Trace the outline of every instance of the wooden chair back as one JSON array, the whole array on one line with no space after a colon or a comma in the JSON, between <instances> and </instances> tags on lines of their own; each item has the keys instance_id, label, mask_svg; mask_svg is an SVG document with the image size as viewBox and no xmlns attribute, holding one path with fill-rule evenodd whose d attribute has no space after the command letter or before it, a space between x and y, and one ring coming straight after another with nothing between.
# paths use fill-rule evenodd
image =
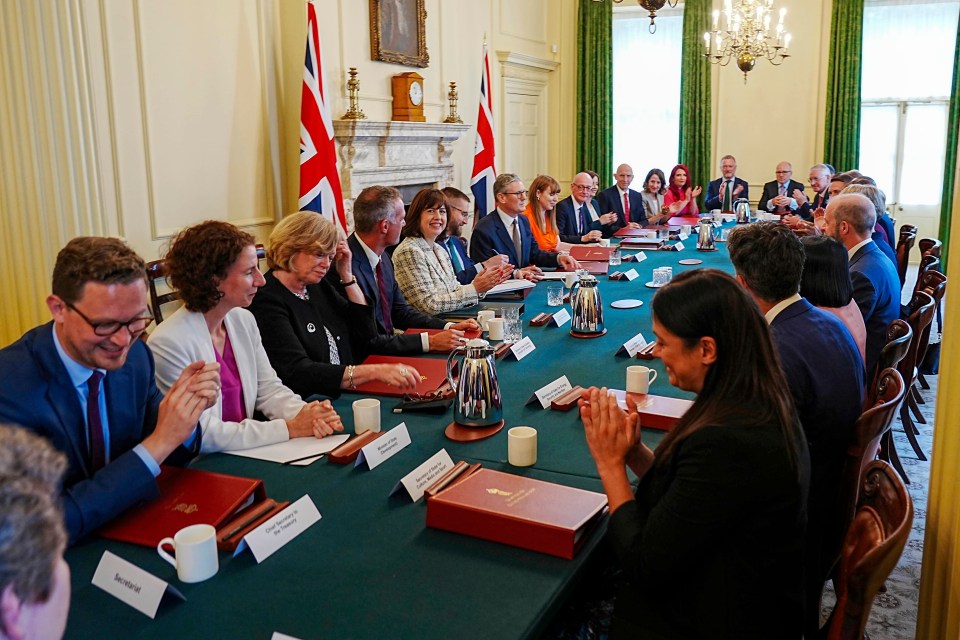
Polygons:
<instances>
[{"instance_id":1,"label":"wooden chair back","mask_svg":"<svg viewBox=\"0 0 960 640\"><path fill-rule=\"evenodd\" d=\"M934 302L934 309L938 308L944 296L947 282L947 277L939 271L933 270L927 270L918 280L918 287L921 291L930 295ZM932 324L932 320L925 328L918 345L918 362L923 362L930 339Z\"/></svg>"},{"instance_id":2,"label":"wooden chair back","mask_svg":"<svg viewBox=\"0 0 960 640\"><path fill-rule=\"evenodd\" d=\"M898 364L903 358L909 348L913 333L909 324L901 319L896 319L888 325L886 336L886 342L880 353L877 370L878 374L889 368L896 368ZM877 399L873 392L878 388L879 374L871 382L865 397L865 410L873 405Z\"/></svg>"},{"instance_id":3,"label":"wooden chair back","mask_svg":"<svg viewBox=\"0 0 960 640\"><path fill-rule=\"evenodd\" d=\"M908 387L912 385L916 378L916 369L921 337L932 321L935 307L933 297L922 291L915 291L908 307L908 316L906 320L914 334L906 353L897 366L899 371Z\"/></svg>"},{"instance_id":4,"label":"wooden chair back","mask_svg":"<svg viewBox=\"0 0 960 640\"><path fill-rule=\"evenodd\" d=\"M916 240L917 228L912 225L902 225L896 249L897 267L898 274L901 284L901 290L904 285L909 261L910 253Z\"/></svg>"},{"instance_id":5,"label":"wooden chair back","mask_svg":"<svg viewBox=\"0 0 960 640\"><path fill-rule=\"evenodd\" d=\"M942 258L942 243L939 239L933 238L923 238L918 241L917 245L921 252L921 257L931 255L939 259Z\"/></svg>"},{"instance_id":6,"label":"wooden chair back","mask_svg":"<svg viewBox=\"0 0 960 640\"><path fill-rule=\"evenodd\" d=\"M924 274L929 271L938 271L940 268L940 259L930 253L922 257L918 271L917 280L914 287L914 292L920 289L920 283Z\"/></svg>"},{"instance_id":7,"label":"wooden chair back","mask_svg":"<svg viewBox=\"0 0 960 640\"><path fill-rule=\"evenodd\" d=\"M863 640L866 624L874 598L899 560L911 529L913 518L913 505L902 481L890 465L881 461L869 462L863 476L856 514L844 540L839 571L836 581L837 603L828 623L826 637L830 640Z\"/></svg>"}]
</instances>

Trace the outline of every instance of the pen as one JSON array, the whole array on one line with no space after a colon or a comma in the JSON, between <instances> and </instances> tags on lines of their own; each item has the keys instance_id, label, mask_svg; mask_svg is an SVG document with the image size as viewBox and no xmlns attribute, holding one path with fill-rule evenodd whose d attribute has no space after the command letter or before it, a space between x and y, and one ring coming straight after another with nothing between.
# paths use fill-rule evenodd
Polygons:
<instances>
[{"instance_id":1,"label":"pen","mask_svg":"<svg viewBox=\"0 0 960 640\"><path fill-rule=\"evenodd\" d=\"M285 461L281 464L287 465L306 460L314 458L319 458L325 455L325 453L320 453L318 454L314 454L294 459Z\"/></svg>"}]
</instances>

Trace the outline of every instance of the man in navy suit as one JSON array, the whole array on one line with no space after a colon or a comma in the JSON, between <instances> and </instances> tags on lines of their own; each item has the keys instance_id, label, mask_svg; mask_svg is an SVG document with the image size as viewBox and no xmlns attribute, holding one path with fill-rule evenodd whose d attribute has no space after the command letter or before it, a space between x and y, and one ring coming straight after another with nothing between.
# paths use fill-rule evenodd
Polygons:
<instances>
[{"instance_id":1,"label":"man in navy suit","mask_svg":"<svg viewBox=\"0 0 960 640\"><path fill-rule=\"evenodd\" d=\"M900 281L895 267L871 238L876 222L876 211L873 203L863 195L854 193L842 193L831 198L826 210L824 233L840 241L848 249L850 274L854 289L853 295L862 314L867 331L866 348L866 372L872 377L881 351L886 341L886 330L889 323L898 318L900 313Z\"/></svg>"},{"instance_id":2,"label":"man in navy suit","mask_svg":"<svg viewBox=\"0 0 960 640\"><path fill-rule=\"evenodd\" d=\"M830 567L839 550L843 515L837 500L848 447L853 440L855 423L862 410L865 371L858 348L848 329L837 317L812 305L798 294L805 256L803 247L796 235L785 225L765 222L739 227L730 233L728 248L737 278L752 296L769 323L773 340L809 446L811 470L805 567L810 570L807 588L818 597ZM812 611L810 616L818 616L820 611Z\"/></svg>"},{"instance_id":3,"label":"man in navy suit","mask_svg":"<svg viewBox=\"0 0 960 640\"><path fill-rule=\"evenodd\" d=\"M647 226L648 222L643 204L641 193L629 188L635 176L630 165L622 164L617 168L614 185L602 191L598 196L599 203L602 211L616 213L616 220L604 226L604 235L609 235L631 223L641 226Z\"/></svg>"},{"instance_id":4,"label":"man in navy suit","mask_svg":"<svg viewBox=\"0 0 960 640\"><path fill-rule=\"evenodd\" d=\"M721 158L721 177L710 182L707 188L705 206L707 210L719 209L723 211L732 211L734 202L740 198L749 198L749 188L747 182L736 176L737 163L735 157L731 155L726 155Z\"/></svg>"},{"instance_id":5,"label":"man in navy suit","mask_svg":"<svg viewBox=\"0 0 960 640\"><path fill-rule=\"evenodd\" d=\"M483 269L501 266L507 263L507 256L500 254L492 257L481 263L475 263L468 255L466 248L466 241L462 236L463 229L467 224L471 217L469 210L470 205L468 196L454 187L447 187L441 190L444 195L448 219L446 232L448 237L442 244L450 256L458 281L462 284L470 284L473 280Z\"/></svg>"},{"instance_id":6,"label":"man in navy suit","mask_svg":"<svg viewBox=\"0 0 960 640\"><path fill-rule=\"evenodd\" d=\"M593 195L593 180L588 173L583 172L576 175L571 185L571 195L559 202L556 208L556 221L560 241L572 244L578 244L597 241L602 238L603 225L613 223L617 217L611 213L595 216L587 205Z\"/></svg>"},{"instance_id":7,"label":"man in navy suit","mask_svg":"<svg viewBox=\"0 0 960 640\"><path fill-rule=\"evenodd\" d=\"M514 174L500 174L495 181L493 191L497 207L495 211L481 219L475 227L471 238L470 255L475 262L481 262L498 254L506 255L509 263L517 266L513 277L537 281L543 276L540 267L559 267L565 270L574 270L580 265L570 256L541 250L533 237L527 218L520 214L524 211L526 202L526 190L520 178Z\"/></svg>"},{"instance_id":8,"label":"man in navy suit","mask_svg":"<svg viewBox=\"0 0 960 640\"><path fill-rule=\"evenodd\" d=\"M156 388L153 357L140 337L152 320L146 303L146 275L144 261L119 239L84 237L72 239L58 255L53 275L53 292L46 301L54 321L27 332L21 339L0 351L0 421L18 424L44 437L68 458L61 496L70 543L90 533L137 503L160 495L155 479L162 463L184 463L199 452L201 436L197 422L202 411L213 405L220 391L219 366L198 361L186 367L165 398Z\"/></svg>"},{"instance_id":9,"label":"man in navy suit","mask_svg":"<svg viewBox=\"0 0 960 640\"><path fill-rule=\"evenodd\" d=\"M398 190L384 186L372 186L363 190L354 201L354 232L347 239L352 255L352 270L359 286L373 308L379 332L371 345L371 352L392 355L406 355L430 352L446 353L463 342L462 330L479 328L473 320L456 324L448 323L414 309L405 299L395 279L393 264L385 249L398 243L405 213L402 197ZM430 336L426 333L395 335L395 329L404 330L409 328L445 330ZM340 280L334 269L325 277Z\"/></svg>"},{"instance_id":10,"label":"man in navy suit","mask_svg":"<svg viewBox=\"0 0 960 640\"><path fill-rule=\"evenodd\" d=\"M787 214L797 211L799 204L795 196L796 191L803 193L804 188L803 184L792 179L792 166L789 162L783 161L776 166L776 180L765 183L762 196L758 204L758 210L779 214Z\"/></svg>"},{"instance_id":11,"label":"man in navy suit","mask_svg":"<svg viewBox=\"0 0 960 640\"><path fill-rule=\"evenodd\" d=\"M819 209L825 209L829 199L829 189L832 178L829 168L824 164L818 164L811 167L808 178L815 197L810 201L802 191L795 191L793 195L799 205L797 213L800 217L808 221L813 220L813 212Z\"/></svg>"}]
</instances>

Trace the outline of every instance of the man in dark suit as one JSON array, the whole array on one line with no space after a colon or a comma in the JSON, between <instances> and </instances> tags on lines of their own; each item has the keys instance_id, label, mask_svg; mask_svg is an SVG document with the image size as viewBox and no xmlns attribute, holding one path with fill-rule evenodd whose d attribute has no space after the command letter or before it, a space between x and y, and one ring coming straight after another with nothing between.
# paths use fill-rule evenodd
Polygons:
<instances>
[{"instance_id":1,"label":"man in dark suit","mask_svg":"<svg viewBox=\"0 0 960 640\"><path fill-rule=\"evenodd\" d=\"M826 164L818 164L811 167L808 178L811 188L815 195L811 202L802 191L794 191L793 195L799 205L797 213L803 220L813 221L813 212L819 209L825 209L829 198L829 189L832 176Z\"/></svg>"},{"instance_id":2,"label":"man in dark suit","mask_svg":"<svg viewBox=\"0 0 960 640\"><path fill-rule=\"evenodd\" d=\"M58 255L53 275L53 292L46 301L54 321L27 332L21 339L0 351L0 421L20 425L50 440L54 447L66 455L68 463L61 494L67 529L71 542L89 534L130 507L160 494L155 479L162 463L184 463L199 452L201 435L197 422L202 411L213 405L220 391L219 366L198 361L186 367L165 398L156 388L153 357L140 337L151 321L146 299L145 262L119 239L83 237L71 240Z\"/></svg>"},{"instance_id":3,"label":"man in dark suit","mask_svg":"<svg viewBox=\"0 0 960 640\"><path fill-rule=\"evenodd\" d=\"M776 180L764 184L763 193L758 205L759 210L782 215L796 211L800 205L794 195L795 190L803 193L804 188L802 184L792 179L792 166L789 162L783 161L776 166Z\"/></svg>"},{"instance_id":4,"label":"man in dark suit","mask_svg":"<svg viewBox=\"0 0 960 640\"><path fill-rule=\"evenodd\" d=\"M708 184L705 202L705 209L710 210L719 209L723 211L732 211L734 202L740 198L749 198L749 186L745 181L735 175L737 166L735 157L731 155L726 155L721 158L721 177L712 181Z\"/></svg>"},{"instance_id":5,"label":"man in dark suit","mask_svg":"<svg viewBox=\"0 0 960 640\"><path fill-rule=\"evenodd\" d=\"M602 211L616 213L616 220L603 226L603 235L608 236L631 223L644 227L648 224L641 193L629 188L635 176L630 165L622 164L617 168L614 185L600 192L598 199Z\"/></svg>"},{"instance_id":6,"label":"man in dark suit","mask_svg":"<svg viewBox=\"0 0 960 640\"><path fill-rule=\"evenodd\" d=\"M473 280L483 269L500 266L507 263L507 256L500 254L492 257L481 263L476 263L470 258L466 249L466 241L462 236L463 229L468 223L471 217L469 210L470 204L468 196L454 187L447 187L441 190L444 195L448 219L446 232L447 238L442 244L450 256L458 281L462 284L470 284Z\"/></svg>"},{"instance_id":7,"label":"man in dark suit","mask_svg":"<svg viewBox=\"0 0 960 640\"><path fill-rule=\"evenodd\" d=\"M559 202L556 208L556 219L559 237L560 241L572 244L578 244L598 241L602 236L603 226L614 221L616 217L612 215L601 215L597 217L592 213L587 205L593 195L593 180L588 173L583 172L577 174L571 184L571 195Z\"/></svg>"},{"instance_id":8,"label":"man in dark suit","mask_svg":"<svg viewBox=\"0 0 960 640\"><path fill-rule=\"evenodd\" d=\"M490 215L486 216L477 223L471 238L470 255L475 262L481 262L498 254L506 255L509 263L517 267L513 277L537 281L543 276L540 267L559 267L569 271L578 268L578 262L569 256L541 250L533 237L527 217L520 214L525 210L526 191L520 178L514 174L500 174L494 184L494 197L498 208Z\"/></svg>"},{"instance_id":9,"label":"man in dark suit","mask_svg":"<svg viewBox=\"0 0 960 640\"><path fill-rule=\"evenodd\" d=\"M854 425L862 409L865 372L858 348L848 329L837 317L813 306L798 294L805 256L803 247L796 235L785 225L764 222L736 228L729 234L728 249L738 279L750 293L769 322L772 336L809 446L811 469L805 566L808 570L807 592L818 597L833 561L839 551L844 517L837 502L848 448L854 437ZM820 611L810 611L812 617L818 616Z\"/></svg>"},{"instance_id":10,"label":"man in dark suit","mask_svg":"<svg viewBox=\"0 0 960 640\"><path fill-rule=\"evenodd\" d=\"M881 351L886 341L886 330L889 323L898 318L900 313L900 282L895 266L882 252L871 237L876 221L875 205L864 195L853 193L842 193L831 198L826 210L824 233L840 241L848 249L850 274L854 289L853 295L862 314L867 331L866 346L866 368L868 379L872 377Z\"/></svg>"},{"instance_id":11,"label":"man in dark suit","mask_svg":"<svg viewBox=\"0 0 960 640\"><path fill-rule=\"evenodd\" d=\"M360 288L374 310L379 332L371 345L371 352L392 355L416 354L430 351L443 353L460 344L463 336L462 330L479 328L473 320L455 324L446 322L416 310L407 303L395 279L392 261L386 251L387 247L397 244L404 221L404 207L401 194L394 187L372 186L363 190L354 201L354 232L347 239L352 255L352 270ZM402 335L396 335L394 329L404 330L409 328L445 330L431 335L425 333ZM340 281L336 271L331 269L326 277Z\"/></svg>"}]
</instances>

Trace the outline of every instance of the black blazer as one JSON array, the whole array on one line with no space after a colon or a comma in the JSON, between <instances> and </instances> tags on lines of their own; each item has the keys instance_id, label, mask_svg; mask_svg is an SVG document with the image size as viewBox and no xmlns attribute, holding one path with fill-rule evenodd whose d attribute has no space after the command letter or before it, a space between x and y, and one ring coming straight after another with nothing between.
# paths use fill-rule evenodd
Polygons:
<instances>
[{"instance_id":1,"label":"black blazer","mask_svg":"<svg viewBox=\"0 0 960 640\"><path fill-rule=\"evenodd\" d=\"M488 215L478 221L471 236L470 249L471 258L477 263L499 254L507 255L510 264L520 268L530 265L554 268L558 266L557 254L541 250L533 237L527 217L523 215L517 215L521 238L521 255L517 256L512 237L508 234L501 221L499 214L496 210L494 214Z\"/></svg>"},{"instance_id":2,"label":"black blazer","mask_svg":"<svg viewBox=\"0 0 960 640\"><path fill-rule=\"evenodd\" d=\"M348 244L352 253L352 269L360 287L373 310L377 324L378 334L371 343L370 348L371 353L398 355L424 353L420 335L391 335L387 333L379 300L379 292L374 273L366 254L355 234L348 236ZM387 284L388 305L391 310L391 318L394 328L402 330L409 328L428 328L443 329L446 323L432 316L427 315L411 307L406 301L396 281L392 262L385 251L381 258L384 276ZM325 276L339 286L339 276L334 268Z\"/></svg>"},{"instance_id":3,"label":"black blazer","mask_svg":"<svg viewBox=\"0 0 960 640\"><path fill-rule=\"evenodd\" d=\"M819 192L814 194L812 201L810 200L799 206L797 213L804 219L809 221L813 219L813 212L820 208L825 208L829 199L829 194L825 191L823 197Z\"/></svg>"},{"instance_id":4,"label":"black blazer","mask_svg":"<svg viewBox=\"0 0 960 640\"><path fill-rule=\"evenodd\" d=\"M598 199L603 212L613 212L617 214L617 222L604 227L605 235L609 235L618 229L627 226L627 222L634 222L646 227L648 223L641 193L632 189L628 189L628 194L630 206L630 221L626 220L623 204L617 184L598 193Z\"/></svg>"},{"instance_id":5,"label":"black blazer","mask_svg":"<svg viewBox=\"0 0 960 640\"><path fill-rule=\"evenodd\" d=\"M738 639L800 638L803 612L803 541L809 461L805 444L797 443L801 452L798 470L789 463L787 444L778 425L706 427L697 431L678 444L671 457L656 465L641 478L634 501L623 504L611 515L607 536L622 573L612 621L611 638L709 638Z\"/></svg>"},{"instance_id":6,"label":"black blazer","mask_svg":"<svg viewBox=\"0 0 960 640\"><path fill-rule=\"evenodd\" d=\"M725 178L721 177L710 182L707 187L705 201L705 209L709 211L716 209L722 209L722 202L720 198L720 188ZM734 178L734 190L738 186L742 186L743 189L739 196L732 196L731 201L731 205L737 198L744 198L749 199L749 187L747 182L736 176Z\"/></svg>"},{"instance_id":7,"label":"black blazer","mask_svg":"<svg viewBox=\"0 0 960 640\"><path fill-rule=\"evenodd\" d=\"M559 239L570 244L581 244L583 235L592 230L603 230L601 223L597 220L592 220L588 208L584 212L586 226L582 233L578 233L573 198L569 196L556 205L556 217ZM600 204L596 202L595 207L602 208ZM603 211L599 210L598 215ZM586 202L582 206L586 207Z\"/></svg>"},{"instance_id":8,"label":"black blazer","mask_svg":"<svg viewBox=\"0 0 960 640\"><path fill-rule=\"evenodd\" d=\"M762 195L757 208L761 211L768 212L768 201L779 195L779 184L776 180L765 183ZM792 194L794 190L804 191L804 184L791 179L787 186L786 196L793 198Z\"/></svg>"},{"instance_id":9,"label":"black blazer","mask_svg":"<svg viewBox=\"0 0 960 640\"><path fill-rule=\"evenodd\" d=\"M331 282L325 280L307 287L310 300L302 300L289 291L271 271L265 274L266 283L258 292L249 308L258 323L263 345L271 364L285 385L304 398L317 394L335 398L340 395L341 383L347 365L360 363L368 354L371 343L378 333L372 307L351 302L343 297ZM341 364L331 364L329 342L325 327L335 339Z\"/></svg>"},{"instance_id":10,"label":"black blazer","mask_svg":"<svg viewBox=\"0 0 960 640\"><path fill-rule=\"evenodd\" d=\"M0 351L0 422L20 425L49 440L54 447L66 456L68 464L60 494L70 543L75 542L140 502L160 496L158 486L150 470L132 449L154 430L162 395L156 386L153 355L142 340L134 340L124 364L119 370L106 372L104 383L110 438L110 462L94 474L88 466L85 419L76 391L60 358L53 340L53 323L49 322L28 332L16 342ZM200 452L201 432L198 426L191 448L179 447L163 464L185 464Z\"/></svg>"}]
</instances>

